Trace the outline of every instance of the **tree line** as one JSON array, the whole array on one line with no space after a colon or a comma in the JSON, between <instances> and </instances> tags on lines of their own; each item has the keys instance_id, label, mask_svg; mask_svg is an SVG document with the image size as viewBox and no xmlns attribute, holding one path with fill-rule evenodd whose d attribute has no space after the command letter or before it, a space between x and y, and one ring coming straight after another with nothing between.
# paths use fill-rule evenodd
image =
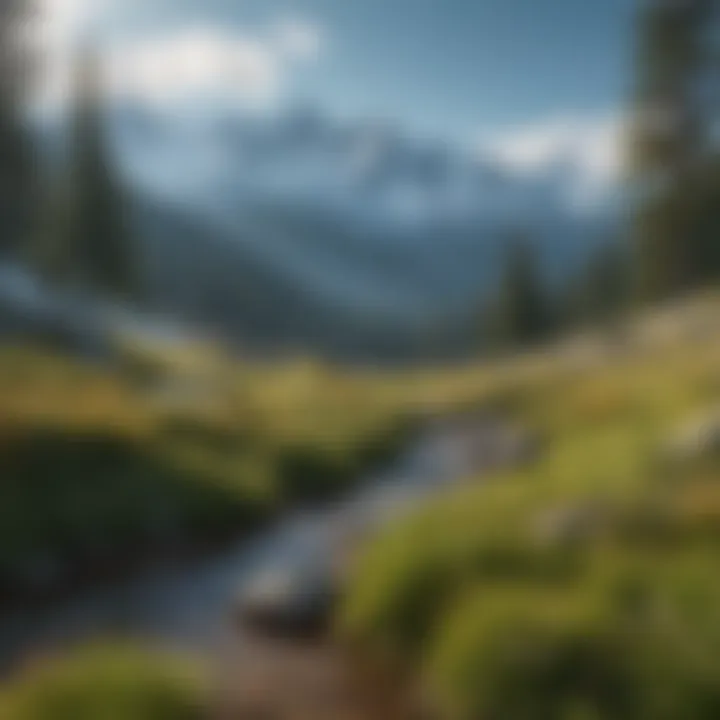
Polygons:
<instances>
[{"instance_id":1,"label":"tree line","mask_svg":"<svg viewBox=\"0 0 720 720\"><path fill-rule=\"evenodd\" d=\"M692 291L718 282L720 270L720 0L649 0L639 4L635 75L627 137L624 189L630 210L623 235L607 241L589 260L585 269L569 278L564 286L549 288L541 273L530 230L510 236L506 242L505 267L485 319L486 341L492 346L508 348L530 344L577 325L613 319L627 306L679 297Z\"/></svg>"},{"instance_id":2,"label":"tree line","mask_svg":"<svg viewBox=\"0 0 720 720\"><path fill-rule=\"evenodd\" d=\"M23 25L31 21L33 8L28 0L4 0L0 5L0 258L28 265L49 284L70 290L104 296L117 301L136 301L140 292L138 260L127 225L123 192L111 154L103 97L102 70L99 56L91 46L84 47L76 55L73 89L64 121L61 161L51 166L36 153L27 112L28 98L41 58L34 58L24 41Z\"/></svg>"}]
</instances>

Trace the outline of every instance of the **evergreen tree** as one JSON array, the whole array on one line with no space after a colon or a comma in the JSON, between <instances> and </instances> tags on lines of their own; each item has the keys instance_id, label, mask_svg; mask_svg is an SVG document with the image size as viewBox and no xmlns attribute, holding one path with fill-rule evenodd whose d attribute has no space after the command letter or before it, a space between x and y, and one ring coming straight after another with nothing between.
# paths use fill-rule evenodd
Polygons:
<instances>
[{"instance_id":1,"label":"evergreen tree","mask_svg":"<svg viewBox=\"0 0 720 720\"><path fill-rule=\"evenodd\" d=\"M630 298L630 260L624 247L615 242L608 242L601 245L594 251L579 274L572 277L569 284L569 288L562 300L565 323L570 327L607 321L617 318L626 307Z\"/></svg>"},{"instance_id":2,"label":"evergreen tree","mask_svg":"<svg viewBox=\"0 0 720 720\"><path fill-rule=\"evenodd\" d=\"M641 16L635 115L630 148L630 169L636 201L633 235L637 259L637 282L642 296L651 299L667 296L695 286L706 270L701 247L704 241L697 236L696 213L698 209L693 199L683 192L708 156L714 109L707 107L708 89L714 81L708 56L708 28L718 22L718 0L649 0Z\"/></svg>"},{"instance_id":3,"label":"evergreen tree","mask_svg":"<svg viewBox=\"0 0 720 720\"><path fill-rule=\"evenodd\" d=\"M121 300L137 298L138 286L135 255L126 229L123 199L106 135L97 57L93 51L85 49L79 62L76 94L70 125L69 162L61 180L52 190L48 215L51 219L50 226L41 230L35 260L47 277L60 283Z\"/></svg>"},{"instance_id":4,"label":"evergreen tree","mask_svg":"<svg viewBox=\"0 0 720 720\"><path fill-rule=\"evenodd\" d=\"M24 116L24 102L29 83L28 73L29 53L23 42L22 26L27 20L30 9L27 0L1 0L0 5L0 258L15 258L22 253L22 244L27 231L34 190L34 167L28 131Z\"/></svg>"},{"instance_id":5,"label":"evergreen tree","mask_svg":"<svg viewBox=\"0 0 720 720\"><path fill-rule=\"evenodd\" d=\"M549 300L544 288L535 250L523 235L516 235L509 238L506 251L505 265L497 297L491 309L488 325L491 340L495 346L504 349L510 349L532 344L546 337L551 329L551 309Z\"/></svg>"}]
</instances>

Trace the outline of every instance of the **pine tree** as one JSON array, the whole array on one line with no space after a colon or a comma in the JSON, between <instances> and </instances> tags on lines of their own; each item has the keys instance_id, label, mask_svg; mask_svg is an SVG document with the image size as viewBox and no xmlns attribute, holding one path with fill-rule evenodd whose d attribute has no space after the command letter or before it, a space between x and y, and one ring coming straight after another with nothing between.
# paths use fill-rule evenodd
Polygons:
<instances>
[{"instance_id":1,"label":"pine tree","mask_svg":"<svg viewBox=\"0 0 720 720\"><path fill-rule=\"evenodd\" d=\"M491 308L488 326L491 339L495 346L504 349L512 349L532 344L546 337L552 328L550 303L543 284L536 254L532 244L521 234L509 238L507 242L505 265L497 297Z\"/></svg>"},{"instance_id":2,"label":"pine tree","mask_svg":"<svg viewBox=\"0 0 720 720\"><path fill-rule=\"evenodd\" d=\"M58 187L53 189L49 212L51 227L41 231L37 261L46 276L63 284L120 300L136 300L138 291L136 256L126 231L123 199L106 135L97 57L93 51L86 49L82 54L78 68L77 87L70 123L69 164Z\"/></svg>"},{"instance_id":3,"label":"pine tree","mask_svg":"<svg viewBox=\"0 0 720 720\"><path fill-rule=\"evenodd\" d=\"M684 191L707 156L713 121L713 109L707 106L707 91L712 82L709 59L708 30L717 20L719 0L649 0L641 17L635 116L630 149L630 169L636 201L636 210L632 231L637 258L638 289L643 297L651 299L672 295L696 285L704 271L701 246L704 241L696 235L696 204Z\"/></svg>"},{"instance_id":4,"label":"pine tree","mask_svg":"<svg viewBox=\"0 0 720 720\"><path fill-rule=\"evenodd\" d=\"M29 81L28 75L29 53L23 42L22 25L28 20L29 4L24 0L1 0L0 5L0 258L17 258L22 252L22 245L28 226L33 199L35 174L28 128L24 117L25 109L24 103Z\"/></svg>"},{"instance_id":5,"label":"pine tree","mask_svg":"<svg viewBox=\"0 0 720 720\"><path fill-rule=\"evenodd\" d=\"M630 259L624 247L616 242L607 242L600 245L591 255L579 273L572 276L562 299L564 323L568 329L588 324L600 323L616 319L628 305L630 298Z\"/></svg>"}]
</instances>

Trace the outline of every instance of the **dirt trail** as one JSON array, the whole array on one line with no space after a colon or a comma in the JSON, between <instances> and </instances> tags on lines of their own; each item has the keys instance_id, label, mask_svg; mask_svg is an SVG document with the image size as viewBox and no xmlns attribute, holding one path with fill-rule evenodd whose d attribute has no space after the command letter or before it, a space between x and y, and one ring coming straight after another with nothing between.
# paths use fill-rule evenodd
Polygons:
<instances>
[{"instance_id":1,"label":"dirt trail","mask_svg":"<svg viewBox=\"0 0 720 720\"><path fill-rule=\"evenodd\" d=\"M382 687L382 683L364 678L340 649L328 643L306 643L258 638L253 642L247 643L233 655L227 656L219 673L217 720L415 720L419 717L409 710L397 687Z\"/></svg>"}]
</instances>

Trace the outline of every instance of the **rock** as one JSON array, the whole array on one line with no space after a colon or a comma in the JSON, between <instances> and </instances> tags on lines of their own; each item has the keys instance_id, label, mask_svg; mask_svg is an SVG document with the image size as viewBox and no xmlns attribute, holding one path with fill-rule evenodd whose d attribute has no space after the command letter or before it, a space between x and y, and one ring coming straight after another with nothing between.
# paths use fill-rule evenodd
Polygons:
<instances>
[{"instance_id":1,"label":"rock","mask_svg":"<svg viewBox=\"0 0 720 720\"><path fill-rule=\"evenodd\" d=\"M533 526L533 535L541 544L556 545L573 544L584 540L596 534L607 525L609 516L608 510L605 506L591 502L582 503L554 508L540 514Z\"/></svg>"},{"instance_id":2,"label":"rock","mask_svg":"<svg viewBox=\"0 0 720 720\"><path fill-rule=\"evenodd\" d=\"M538 437L529 431L521 427L500 425L485 439L478 449L485 452L490 467L505 468L511 468L523 465L531 462L537 458L540 452L540 442Z\"/></svg>"},{"instance_id":3,"label":"rock","mask_svg":"<svg viewBox=\"0 0 720 720\"><path fill-rule=\"evenodd\" d=\"M289 567L263 569L259 575L251 579L249 586L244 589L236 603L237 618L244 627L268 636L291 637L321 637L329 627L338 592L334 579L329 569L322 567Z\"/></svg>"},{"instance_id":4,"label":"rock","mask_svg":"<svg viewBox=\"0 0 720 720\"><path fill-rule=\"evenodd\" d=\"M720 455L720 408L712 410L683 424L673 434L668 443L668 451L671 458L676 461L691 461Z\"/></svg>"}]
</instances>

